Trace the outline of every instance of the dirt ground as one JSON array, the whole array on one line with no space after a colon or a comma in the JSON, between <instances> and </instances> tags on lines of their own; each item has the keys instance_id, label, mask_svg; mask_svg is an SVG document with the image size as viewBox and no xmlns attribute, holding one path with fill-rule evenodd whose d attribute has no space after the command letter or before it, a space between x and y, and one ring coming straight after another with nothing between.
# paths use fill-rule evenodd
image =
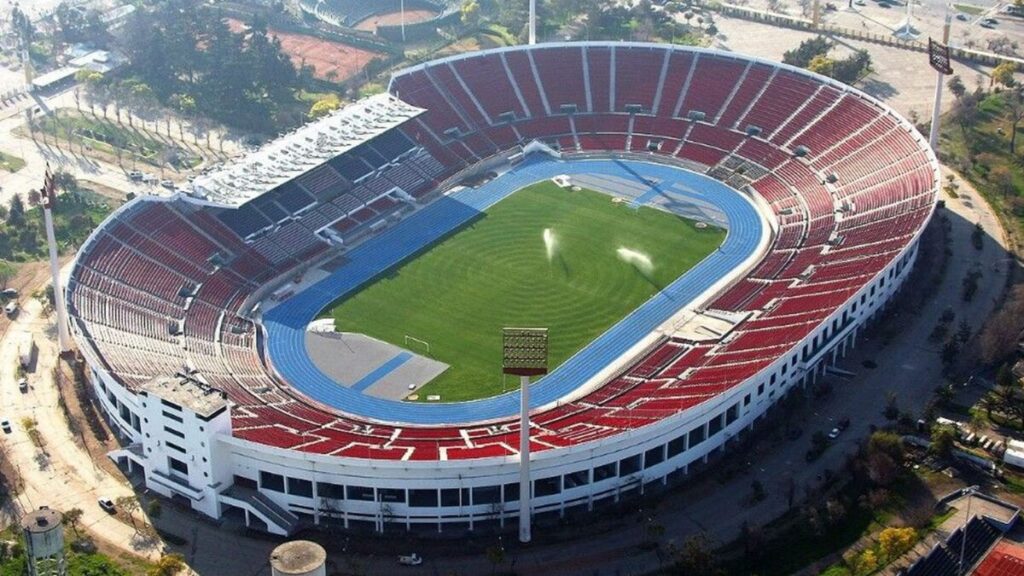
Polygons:
<instances>
[{"instance_id":1,"label":"dirt ground","mask_svg":"<svg viewBox=\"0 0 1024 576\"><path fill-rule=\"evenodd\" d=\"M270 28L269 32L280 40L283 51L287 53L296 67L307 65L314 68L314 77L336 82L341 82L359 73L369 62L381 54L340 43L321 39L311 36L285 32ZM235 32L239 32L247 28L243 22L228 18L229 27Z\"/></svg>"},{"instance_id":2,"label":"dirt ground","mask_svg":"<svg viewBox=\"0 0 1024 576\"><path fill-rule=\"evenodd\" d=\"M402 20L402 16L400 12L383 14L373 16L359 23L355 28L359 30L369 31L374 32L380 25L396 25L400 24ZM405 23L408 24L416 23L428 20L436 16L436 13L428 10L407 10L405 13Z\"/></svg>"}]
</instances>

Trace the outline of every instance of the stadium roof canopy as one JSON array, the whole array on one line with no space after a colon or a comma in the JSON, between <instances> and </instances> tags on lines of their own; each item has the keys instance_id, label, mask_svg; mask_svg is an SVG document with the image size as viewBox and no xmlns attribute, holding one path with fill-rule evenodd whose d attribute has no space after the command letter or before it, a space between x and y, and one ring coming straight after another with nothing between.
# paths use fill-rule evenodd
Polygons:
<instances>
[{"instance_id":1,"label":"stadium roof canopy","mask_svg":"<svg viewBox=\"0 0 1024 576\"><path fill-rule=\"evenodd\" d=\"M423 113L423 109L409 105L387 93L382 93L341 108L323 119L307 124L273 141L229 166L196 179L193 185L193 196L210 204L227 207L237 207L264 194L339 155Z\"/></svg>"}]
</instances>

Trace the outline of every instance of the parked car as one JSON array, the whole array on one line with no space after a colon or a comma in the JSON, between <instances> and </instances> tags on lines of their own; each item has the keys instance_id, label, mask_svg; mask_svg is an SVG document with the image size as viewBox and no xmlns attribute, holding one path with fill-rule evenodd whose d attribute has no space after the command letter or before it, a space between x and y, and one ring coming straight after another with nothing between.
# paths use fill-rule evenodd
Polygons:
<instances>
[{"instance_id":1,"label":"parked car","mask_svg":"<svg viewBox=\"0 0 1024 576\"><path fill-rule=\"evenodd\" d=\"M828 435L828 439L835 440L841 434L841 430L838 428L833 428Z\"/></svg>"},{"instance_id":2,"label":"parked car","mask_svg":"<svg viewBox=\"0 0 1024 576\"><path fill-rule=\"evenodd\" d=\"M400 565L411 566L417 566L423 564L423 559L415 553L408 555L401 555L397 558Z\"/></svg>"},{"instance_id":3,"label":"parked car","mask_svg":"<svg viewBox=\"0 0 1024 576\"><path fill-rule=\"evenodd\" d=\"M116 514L116 508L114 503L111 499L107 498L99 498L98 503L99 507L109 514Z\"/></svg>"},{"instance_id":4,"label":"parked car","mask_svg":"<svg viewBox=\"0 0 1024 576\"><path fill-rule=\"evenodd\" d=\"M968 20L968 16L963 13L959 13L956 15L956 19L962 21L966 21Z\"/></svg>"},{"instance_id":5,"label":"parked car","mask_svg":"<svg viewBox=\"0 0 1024 576\"><path fill-rule=\"evenodd\" d=\"M10 421L6 419L2 419L4 420L0 420L0 429L6 434L12 433L12 429Z\"/></svg>"},{"instance_id":6,"label":"parked car","mask_svg":"<svg viewBox=\"0 0 1024 576\"><path fill-rule=\"evenodd\" d=\"M18 313L19 307L19 303L15 300L13 300L4 306L4 311L7 316L12 317Z\"/></svg>"},{"instance_id":7,"label":"parked car","mask_svg":"<svg viewBox=\"0 0 1024 576\"><path fill-rule=\"evenodd\" d=\"M144 175L141 171L135 170L131 170L133 171L129 171L127 177L132 181L139 181L143 180Z\"/></svg>"},{"instance_id":8,"label":"parked car","mask_svg":"<svg viewBox=\"0 0 1024 576\"><path fill-rule=\"evenodd\" d=\"M7 288L0 292L0 296L7 299L13 298L17 298L19 294L18 290L13 288Z\"/></svg>"},{"instance_id":9,"label":"parked car","mask_svg":"<svg viewBox=\"0 0 1024 576\"><path fill-rule=\"evenodd\" d=\"M167 189L173 189L176 187L175 186L174 182L168 179L165 179L160 181L160 186Z\"/></svg>"},{"instance_id":10,"label":"parked car","mask_svg":"<svg viewBox=\"0 0 1024 576\"><path fill-rule=\"evenodd\" d=\"M20 378L18 381L18 385L19 391L23 393L27 393L28 391L28 382L26 378Z\"/></svg>"}]
</instances>

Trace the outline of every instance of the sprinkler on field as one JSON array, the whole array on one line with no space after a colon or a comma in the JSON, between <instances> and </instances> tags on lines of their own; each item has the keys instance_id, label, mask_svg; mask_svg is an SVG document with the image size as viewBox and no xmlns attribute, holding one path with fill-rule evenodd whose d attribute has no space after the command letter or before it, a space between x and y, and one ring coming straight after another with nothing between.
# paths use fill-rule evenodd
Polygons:
<instances>
[{"instance_id":1,"label":"sprinkler on field","mask_svg":"<svg viewBox=\"0 0 1024 576\"><path fill-rule=\"evenodd\" d=\"M547 258L550 264L553 260L557 247L557 239L550 228L545 228L543 231L543 240L545 245Z\"/></svg>"}]
</instances>

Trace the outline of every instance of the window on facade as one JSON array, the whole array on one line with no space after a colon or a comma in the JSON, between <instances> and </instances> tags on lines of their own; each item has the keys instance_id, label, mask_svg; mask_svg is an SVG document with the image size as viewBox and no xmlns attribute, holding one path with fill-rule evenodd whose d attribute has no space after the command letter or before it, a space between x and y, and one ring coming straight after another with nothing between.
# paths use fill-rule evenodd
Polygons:
<instances>
[{"instance_id":1,"label":"window on facade","mask_svg":"<svg viewBox=\"0 0 1024 576\"><path fill-rule=\"evenodd\" d=\"M670 441L667 446L667 457L671 458L684 452L686 448L686 435L684 434Z\"/></svg>"},{"instance_id":2,"label":"window on facade","mask_svg":"<svg viewBox=\"0 0 1024 576\"><path fill-rule=\"evenodd\" d=\"M287 478L288 494L297 496L308 497L312 497L312 482L309 480L293 478Z\"/></svg>"},{"instance_id":3,"label":"window on facade","mask_svg":"<svg viewBox=\"0 0 1024 576\"><path fill-rule=\"evenodd\" d=\"M410 489L408 495L410 507L438 507L438 497L437 490L431 489Z\"/></svg>"},{"instance_id":4,"label":"window on facade","mask_svg":"<svg viewBox=\"0 0 1024 576\"><path fill-rule=\"evenodd\" d=\"M188 465L184 462L172 457L168 457L168 465L171 470L187 477L188 473Z\"/></svg>"},{"instance_id":5,"label":"window on facade","mask_svg":"<svg viewBox=\"0 0 1024 576\"><path fill-rule=\"evenodd\" d=\"M441 489L441 506L446 507L454 507L469 503L469 498L468 489Z\"/></svg>"},{"instance_id":6,"label":"window on facade","mask_svg":"<svg viewBox=\"0 0 1024 576\"><path fill-rule=\"evenodd\" d=\"M383 489L378 489L378 496L381 502L404 503L406 499L405 489L381 488Z\"/></svg>"},{"instance_id":7,"label":"window on facade","mask_svg":"<svg viewBox=\"0 0 1024 576\"><path fill-rule=\"evenodd\" d=\"M701 426L689 432L689 441L688 446L691 448L702 442L706 439L704 427Z\"/></svg>"},{"instance_id":8,"label":"window on facade","mask_svg":"<svg viewBox=\"0 0 1024 576\"><path fill-rule=\"evenodd\" d=\"M561 492L561 477L559 476L545 478L539 479L534 482L534 496L537 497L550 496Z\"/></svg>"},{"instance_id":9,"label":"window on facade","mask_svg":"<svg viewBox=\"0 0 1024 576\"><path fill-rule=\"evenodd\" d=\"M266 472L265 471L260 473L260 487L263 489L284 493L284 478L282 475Z\"/></svg>"},{"instance_id":10,"label":"window on facade","mask_svg":"<svg viewBox=\"0 0 1024 576\"><path fill-rule=\"evenodd\" d=\"M511 502L518 501L520 492L518 483L508 483L503 486L504 498L504 502Z\"/></svg>"},{"instance_id":11,"label":"window on facade","mask_svg":"<svg viewBox=\"0 0 1024 576\"><path fill-rule=\"evenodd\" d=\"M587 470L581 470L570 474L566 474L563 481L565 489L570 489L579 486L585 485L589 483L589 474Z\"/></svg>"},{"instance_id":12,"label":"window on facade","mask_svg":"<svg viewBox=\"0 0 1024 576\"><path fill-rule=\"evenodd\" d=\"M737 420L739 416L739 404L737 403L728 408L726 412L726 425L731 424ZM749 403L749 394L746 399Z\"/></svg>"},{"instance_id":13,"label":"window on facade","mask_svg":"<svg viewBox=\"0 0 1024 576\"><path fill-rule=\"evenodd\" d=\"M179 415L170 412L164 409L161 414L166 418L172 420L179 423L183 423L183 418Z\"/></svg>"},{"instance_id":14,"label":"window on facade","mask_svg":"<svg viewBox=\"0 0 1024 576\"><path fill-rule=\"evenodd\" d=\"M169 441L164 441L164 445L169 448L179 452L183 454L187 453L184 448L176 444Z\"/></svg>"},{"instance_id":15,"label":"window on facade","mask_svg":"<svg viewBox=\"0 0 1024 576\"><path fill-rule=\"evenodd\" d=\"M708 428L708 435L709 437L713 436L719 432L723 429L723 419L721 414L720 414L709 421Z\"/></svg>"},{"instance_id":16,"label":"window on facade","mask_svg":"<svg viewBox=\"0 0 1024 576\"><path fill-rule=\"evenodd\" d=\"M664 446L657 446L646 451L644 455L644 467L648 468L661 463L664 459Z\"/></svg>"},{"instance_id":17,"label":"window on facade","mask_svg":"<svg viewBox=\"0 0 1024 576\"><path fill-rule=\"evenodd\" d=\"M493 486L477 487L472 488L472 501L474 505L482 505L499 503L501 500L501 487L497 485Z\"/></svg>"},{"instance_id":18,"label":"window on facade","mask_svg":"<svg viewBox=\"0 0 1024 576\"><path fill-rule=\"evenodd\" d=\"M348 500L367 501L374 501L374 490L372 487L360 486L350 486L346 486L346 497Z\"/></svg>"},{"instance_id":19,"label":"window on facade","mask_svg":"<svg viewBox=\"0 0 1024 576\"><path fill-rule=\"evenodd\" d=\"M616 462L610 463L595 467L593 471L593 478L594 482L600 481L616 476Z\"/></svg>"},{"instance_id":20,"label":"window on facade","mask_svg":"<svg viewBox=\"0 0 1024 576\"><path fill-rule=\"evenodd\" d=\"M620 460L619 465L619 476L621 477L636 473L641 469L640 455L637 455Z\"/></svg>"},{"instance_id":21,"label":"window on facade","mask_svg":"<svg viewBox=\"0 0 1024 576\"><path fill-rule=\"evenodd\" d=\"M317 482L317 492L319 497L337 500L344 499L345 495L344 486L326 482Z\"/></svg>"},{"instance_id":22,"label":"window on facade","mask_svg":"<svg viewBox=\"0 0 1024 576\"><path fill-rule=\"evenodd\" d=\"M172 428L165 426L164 431L176 437L184 439L185 435L181 432Z\"/></svg>"}]
</instances>

